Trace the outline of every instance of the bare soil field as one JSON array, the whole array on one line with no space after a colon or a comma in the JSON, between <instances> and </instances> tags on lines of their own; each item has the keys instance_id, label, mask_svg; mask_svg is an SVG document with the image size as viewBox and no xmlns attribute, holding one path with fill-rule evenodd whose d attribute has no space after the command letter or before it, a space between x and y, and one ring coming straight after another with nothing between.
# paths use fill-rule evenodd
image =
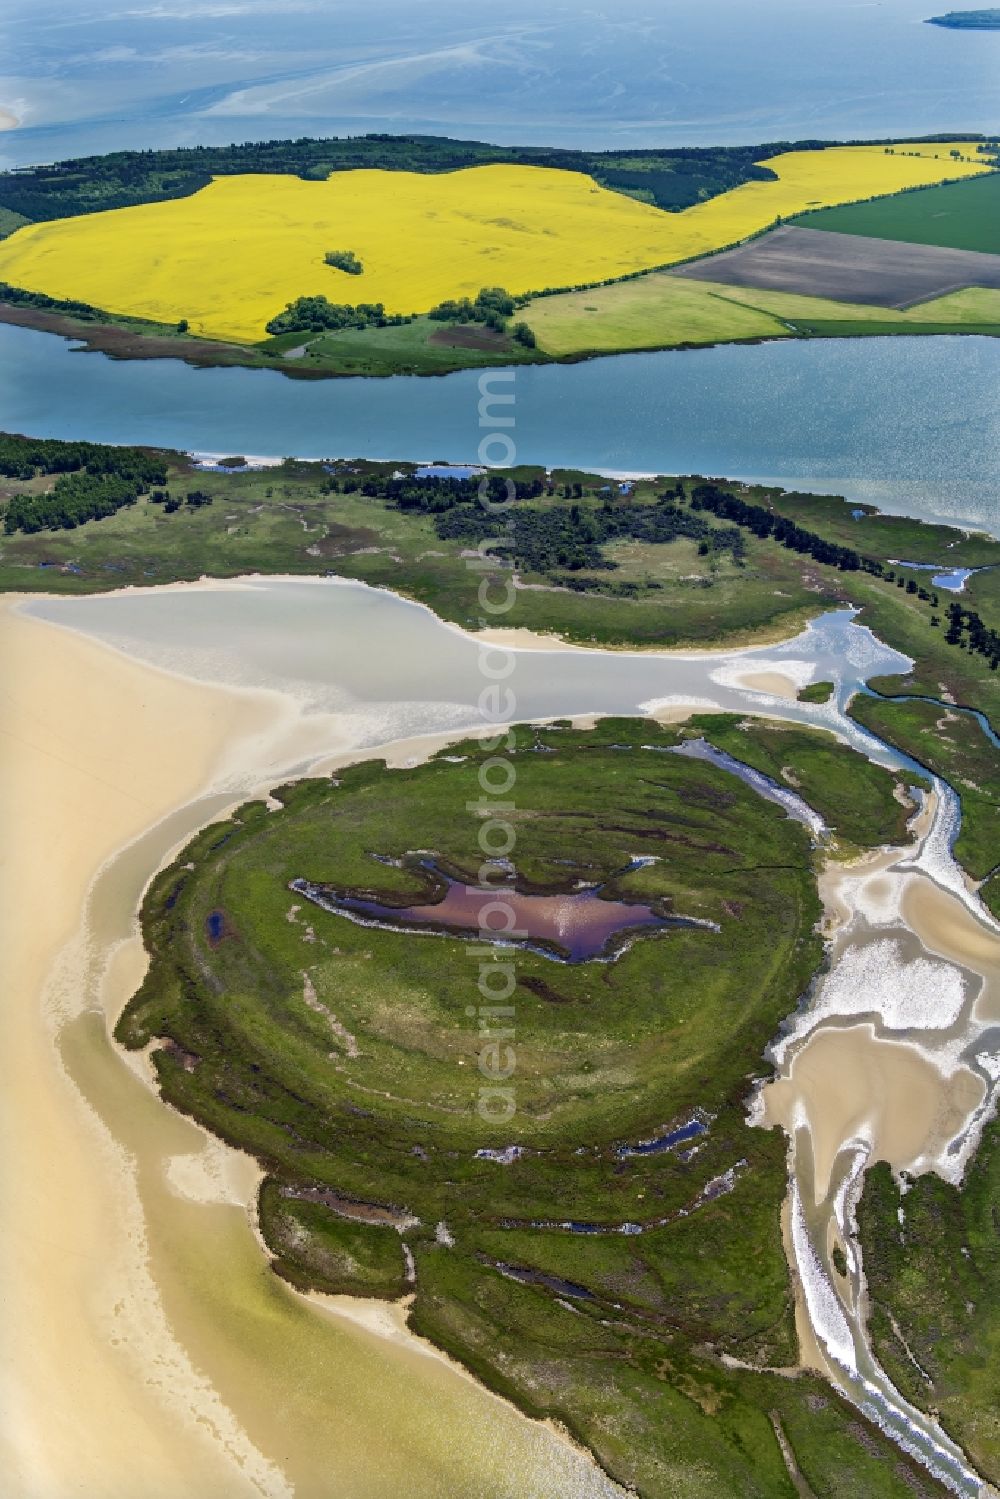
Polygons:
<instances>
[{"instance_id":1,"label":"bare soil field","mask_svg":"<svg viewBox=\"0 0 1000 1499\"><path fill-rule=\"evenodd\" d=\"M429 341L432 345L444 347L465 348L487 351L506 352L511 346L510 340L504 334L489 328L465 324L461 324L450 327L443 328L431 334Z\"/></svg>"},{"instance_id":2,"label":"bare soil field","mask_svg":"<svg viewBox=\"0 0 1000 1499\"><path fill-rule=\"evenodd\" d=\"M1000 255L795 227L784 225L745 245L676 269L672 275L731 285L805 294L836 300L901 309L970 286L1000 289Z\"/></svg>"}]
</instances>

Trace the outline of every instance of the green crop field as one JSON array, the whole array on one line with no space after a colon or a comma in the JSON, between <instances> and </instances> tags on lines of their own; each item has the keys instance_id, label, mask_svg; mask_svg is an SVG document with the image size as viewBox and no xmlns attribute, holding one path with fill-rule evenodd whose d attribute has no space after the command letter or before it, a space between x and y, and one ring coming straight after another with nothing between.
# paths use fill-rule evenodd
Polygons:
<instances>
[{"instance_id":1,"label":"green crop field","mask_svg":"<svg viewBox=\"0 0 1000 1499\"><path fill-rule=\"evenodd\" d=\"M744 1101L780 1019L794 1007L822 957L812 850L805 830L726 771L669 753L682 734L639 720L607 720L586 733L559 726L513 730L507 751L516 779L514 868L503 880L530 897L603 881L603 895L709 923L643 935L611 960L564 963L540 952L354 924L288 886L298 877L399 905L427 896L430 878L415 849L463 884L482 881L479 818L470 815L492 747L469 741L413 770L369 764L277 789L278 811L256 801L200 833L150 887L141 915L152 967L116 1029L128 1047L153 1046L160 1087L170 1102L258 1156L267 1171L259 1220L278 1272L298 1286L391 1297L412 1290L411 1324L525 1409L563 1420L613 1475L651 1499L675 1495L795 1499L800 1473L813 1493L861 1498L936 1493L863 1417L813 1376L779 1377L796 1359L793 1300L779 1227L786 1171L783 1136L747 1126ZM749 756L777 757L827 796L859 770L869 778L863 838L872 845L897 836L900 812L889 773L865 765L828 735L796 731L778 746L740 731ZM503 1025L500 1059L517 1106L498 1124L480 1100L494 1025ZM652 1155L623 1151L695 1118L702 1133ZM517 1148L504 1163L476 1153Z\"/></svg>"},{"instance_id":2,"label":"green crop field","mask_svg":"<svg viewBox=\"0 0 1000 1499\"><path fill-rule=\"evenodd\" d=\"M1000 253L1000 173L996 172L962 182L924 188L873 201L818 210L789 219L789 223L809 228L991 253Z\"/></svg>"}]
</instances>

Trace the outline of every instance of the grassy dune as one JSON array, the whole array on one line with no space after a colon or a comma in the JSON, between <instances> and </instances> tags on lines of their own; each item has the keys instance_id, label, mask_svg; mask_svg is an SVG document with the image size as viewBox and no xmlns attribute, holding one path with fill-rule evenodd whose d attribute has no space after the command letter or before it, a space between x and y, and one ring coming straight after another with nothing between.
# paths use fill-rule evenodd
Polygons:
<instances>
[{"instance_id":1,"label":"grassy dune","mask_svg":"<svg viewBox=\"0 0 1000 1499\"><path fill-rule=\"evenodd\" d=\"M503 284L512 292L592 282L711 253L804 209L862 199L914 186L975 175L987 169L970 143L962 160L953 160L946 147L927 143L886 152L880 147L842 147L782 154L767 161L778 180L750 182L676 214L605 189L578 172L494 164L438 175L367 170L336 173L323 182L258 174L219 178L191 197L25 226L0 245L0 279L23 288L165 323L186 319L196 333L237 341L260 339L270 318L296 297L322 294L336 302L383 302L389 312L423 312L443 298L474 294L483 285ZM332 245L352 250L366 267L357 277L323 263Z\"/></svg>"}]
</instances>

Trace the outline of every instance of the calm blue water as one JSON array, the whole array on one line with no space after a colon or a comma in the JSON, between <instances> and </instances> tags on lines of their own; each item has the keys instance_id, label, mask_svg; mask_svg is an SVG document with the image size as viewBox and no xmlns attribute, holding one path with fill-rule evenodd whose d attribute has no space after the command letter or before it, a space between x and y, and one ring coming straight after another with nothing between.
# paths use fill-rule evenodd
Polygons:
<instances>
[{"instance_id":1,"label":"calm blue water","mask_svg":"<svg viewBox=\"0 0 1000 1499\"><path fill-rule=\"evenodd\" d=\"M23 129L0 137L0 164L23 163L114 149L321 134L416 130L507 142L613 147L674 143L760 142L809 137L837 138L994 129L1000 124L1000 34L945 31L922 23L940 4L917 0L618 0L614 7L584 6L573 0L418 0L172 0L140 0L104 8L87 0L7 0L0 23L0 103L23 121Z\"/></svg>"},{"instance_id":2,"label":"calm blue water","mask_svg":"<svg viewBox=\"0 0 1000 1499\"><path fill-rule=\"evenodd\" d=\"M873 502L890 512L961 522L1000 533L1000 340L955 337L792 342L605 358L574 365L522 367L496 391L515 391L513 439L519 461L621 471L689 472L759 478ZM0 324L0 429L55 437L143 443L219 453L474 461L484 432L479 423L479 372L465 371L448 377L298 381L270 371L191 368L175 361L119 362L77 351L63 338Z\"/></svg>"}]
</instances>

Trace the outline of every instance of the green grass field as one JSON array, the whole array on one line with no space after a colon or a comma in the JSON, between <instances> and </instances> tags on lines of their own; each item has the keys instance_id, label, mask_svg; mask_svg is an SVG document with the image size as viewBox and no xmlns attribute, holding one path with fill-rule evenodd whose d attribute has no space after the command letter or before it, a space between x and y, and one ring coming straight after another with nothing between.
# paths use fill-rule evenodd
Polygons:
<instances>
[{"instance_id":1,"label":"green grass field","mask_svg":"<svg viewBox=\"0 0 1000 1499\"><path fill-rule=\"evenodd\" d=\"M422 316L406 324L321 334L297 333L280 334L255 345L264 355L282 355L284 372L299 376L334 372L345 375L439 374L462 368L534 361L539 357L507 336L490 337L481 330L469 330L458 336L446 325ZM462 346L462 337L481 342L481 346Z\"/></svg>"},{"instance_id":2,"label":"green grass field","mask_svg":"<svg viewBox=\"0 0 1000 1499\"><path fill-rule=\"evenodd\" d=\"M478 796L483 747L468 742L416 769L392 771L374 763L279 789L280 811L255 802L200 833L150 887L141 916L152 965L116 1032L129 1047L160 1039L153 1058L165 1097L257 1156L268 1170L260 1221L281 1273L298 1285L387 1296L400 1290L401 1235L416 1264L412 1325L528 1410L563 1420L613 1474L651 1499L675 1495L792 1499L800 1492L774 1432L779 1429L814 1494L868 1497L936 1492L855 1412L809 1375L787 1381L765 1370L795 1361L793 1306L778 1219L786 1184L784 1139L746 1126L744 1098L780 1018L793 1008L822 956L811 850L805 831L727 772L666 753L679 735L642 721L611 720L584 734L557 727L514 731L517 888L532 894L603 880L606 894L717 922L719 930L678 928L638 940L612 962L557 963L531 951L483 953L460 940L355 926L288 891L297 876L403 903L425 890L428 878L409 850L430 850L453 876L475 882L482 856L468 802ZM477 1108L484 1040L478 1017L480 962L496 981L510 962L514 1115L491 1124ZM795 771L832 785L853 755L824 735L797 733L781 750ZM707 1126L694 1151L622 1156L620 1147L660 1134L698 1109ZM893 836L899 819L888 773L863 768L871 780L870 841ZM475 1154L515 1144L524 1154L505 1166ZM613 1231L587 1235L552 1226L572 1217ZM735 1166L731 1191L715 1185Z\"/></svg>"},{"instance_id":3,"label":"green grass field","mask_svg":"<svg viewBox=\"0 0 1000 1499\"><path fill-rule=\"evenodd\" d=\"M609 286L536 299L525 308L524 317L535 332L541 352L559 358L687 345L695 346L746 340L814 336L848 336L969 332L1000 334L1000 290L974 289L952 293L902 311L802 295L689 280L666 273L653 274Z\"/></svg>"},{"instance_id":4,"label":"green grass field","mask_svg":"<svg viewBox=\"0 0 1000 1499\"><path fill-rule=\"evenodd\" d=\"M1000 173L994 172L967 181L920 189L868 202L818 210L792 218L788 222L802 227L991 253L1000 253Z\"/></svg>"}]
</instances>

